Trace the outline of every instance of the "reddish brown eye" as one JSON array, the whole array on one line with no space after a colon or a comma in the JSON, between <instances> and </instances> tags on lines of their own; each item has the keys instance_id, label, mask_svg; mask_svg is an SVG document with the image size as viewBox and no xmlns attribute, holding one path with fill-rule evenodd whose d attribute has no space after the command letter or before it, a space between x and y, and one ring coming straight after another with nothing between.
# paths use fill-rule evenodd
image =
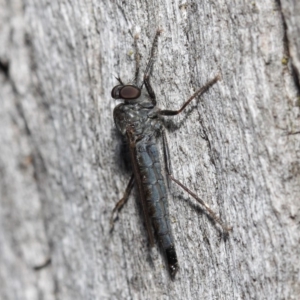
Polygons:
<instances>
[{"instance_id":1,"label":"reddish brown eye","mask_svg":"<svg viewBox=\"0 0 300 300\"><path fill-rule=\"evenodd\" d=\"M120 89L124 86L120 85L116 85L118 86L115 86L112 90L111 94L112 98L116 99L120 98Z\"/></svg>"},{"instance_id":2,"label":"reddish brown eye","mask_svg":"<svg viewBox=\"0 0 300 300\"><path fill-rule=\"evenodd\" d=\"M127 85L120 89L119 93L119 97L126 100L133 99L135 99L139 97L141 93L141 91L138 87L130 85Z\"/></svg>"}]
</instances>

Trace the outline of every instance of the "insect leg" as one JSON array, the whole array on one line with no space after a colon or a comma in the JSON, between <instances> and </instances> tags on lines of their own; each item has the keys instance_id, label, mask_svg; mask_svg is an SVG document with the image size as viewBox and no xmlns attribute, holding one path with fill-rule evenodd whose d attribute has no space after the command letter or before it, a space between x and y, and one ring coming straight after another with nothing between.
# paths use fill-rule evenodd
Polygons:
<instances>
[{"instance_id":1,"label":"insect leg","mask_svg":"<svg viewBox=\"0 0 300 300\"><path fill-rule=\"evenodd\" d=\"M124 85L123 81L121 80L120 76L116 77L115 77L120 84L123 85Z\"/></svg>"},{"instance_id":2,"label":"insect leg","mask_svg":"<svg viewBox=\"0 0 300 300\"><path fill-rule=\"evenodd\" d=\"M118 216L119 211L121 210L124 205L128 200L130 193L134 185L134 174L132 174L132 175L124 193L123 197L118 201L113 210L112 213L110 220L110 224L111 228L110 231L112 232L114 228L114 223L116 219Z\"/></svg>"},{"instance_id":3,"label":"insect leg","mask_svg":"<svg viewBox=\"0 0 300 300\"><path fill-rule=\"evenodd\" d=\"M217 75L216 77L208 82L201 88L192 95L183 105L179 110L162 110L158 113L161 115L168 116L173 116L178 114L182 112L185 108L195 97L200 96L204 93L213 85L219 80L220 80L220 75Z\"/></svg>"},{"instance_id":4,"label":"insect leg","mask_svg":"<svg viewBox=\"0 0 300 300\"><path fill-rule=\"evenodd\" d=\"M170 157L170 153L168 145L167 138L165 132L166 131L162 131L163 145L163 151L165 166L167 175L172 174L171 161ZM170 177L168 175L168 186L170 189L170 183L169 185L170 179L169 181Z\"/></svg>"},{"instance_id":5,"label":"insect leg","mask_svg":"<svg viewBox=\"0 0 300 300\"><path fill-rule=\"evenodd\" d=\"M152 87L150 83L150 76L155 59L157 54L158 38L161 32L161 30L157 30L152 46L152 47L149 60L145 71L143 80L143 84L145 84L147 91L151 99L154 106L156 105L156 96Z\"/></svg>"},{"instance_id":6,"label":"insect leg","mask_svg":"<svg viewBox=\"0 0 300 300\"><path fill-rule=\"evenodd\" d=\"M158 38L162 30L158 29L154 38L152 46L149 60L147 65L146 68L144 75L144 80L150 76L155 59L157 55Z\"/></svg>"},{"instance_id":7,"label":"insect leg","mask_svg":"<svg viewBox=\"0 0 300 300\"><path fill-rule=\"evenodd\" d=\"M210 217L221 226L224 232L228 232L233 229L232 228L223 223L223 222L217 215L209 206L206 202L201 199L193 192L184 185L178 180L173 177L171 169L170 157L169 150L165 133L163 132L162 136L163 138L163 148L164 158L166 162L166 168L168 177L177 184L189 194L198 202L203 206L204 206Z\"/></svg>"},{"instance_id":8,"label":"insect leg","mask_svg":"<svg viewBox=\"0 0 300 300\"><path fill-rule=\"evenodd\" d=\"M148 93L151 99L154 106L156 105L156 96L154 91L150 83L149 77L148 77L144 79L144 83Z\"/></svg>"},{"instance_id":9,"label":"insect leg","mask_svg":"<svg viewBox=\"0 0 300 300\"><path fill-rule=\"evenodd\" d=\"M138 37L137 33L134 38L135 54L135 60L136 64L135 73L134 81L136 85L137 85L139 73L140 67L140 54L138 48L137 42L138 38Z\"/></svg>"}]
</instances>

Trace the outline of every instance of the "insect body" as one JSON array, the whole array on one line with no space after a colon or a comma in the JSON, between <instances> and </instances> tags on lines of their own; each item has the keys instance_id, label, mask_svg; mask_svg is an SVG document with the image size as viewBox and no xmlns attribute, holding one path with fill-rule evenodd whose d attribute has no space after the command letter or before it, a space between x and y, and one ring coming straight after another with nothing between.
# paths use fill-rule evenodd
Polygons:
<instances>
[{"instance_id":1,"label":"insect body","mask_svg":"<svg viewBox=\"0 0 300 300\"><path fill-rule=\"evenodd\" d=\"M118 105L114 110L114 118L116 126L121 133L125 136L129 147L133 174L125 192L124 196L117 204L113 212L114 213L119 211L127 200L134 183L137 185L140 199L142 204L144 217L150 243L152 247L154 244L153 228L157 236L160 244L166 255L171 277L174 277L178 269L178 262L172 235L167 205L167 197L166 188L162 174L158 151L156 143L156 137L162 130L162 116L173 116L180 113L195 97L203 93L211 86L219 80L218 76L209 82L202 88L189 98L179 110L161 110L156 107L156 98L150 83L149 78L154 60L155 53L157 46L157 42L160 31L158 31L155 37L152 48L150 59L147 66L142 85L138 86L137 81L134 85L125 84L118 78L120 84L114 87L112 91L112 97L116 99L123 99L124 103ZM169 161L167 161L167 172L169 178L178 184L198 201L205 206L212 218L217 222L226 230L228 230L208 205L172 176ZM164 149L165 158L168 160L169 156L165 136L163 135L165 148ZM144 84L149 96L149 97L140 96ZM139 60L137 59L135 82L137 80L139 65ZM113 225L113 215L110 223Z\"/></svg>"},{"instance_id":2,"label":"insect body","mask_svg":"<svg viewBox=\"0 0 300 300\"><path fill-rule=\"evenodd\" d=\"M166 189L162 174L156 142L156 134L161 128L161 124L157 110L152 103L143 98L138 101L133 101L127 99L127 103L118 105L114 110L114 117L116 125L120 132L127 137L135 181L138 185L139 195L142 201L144 216L149 238L151 246L154 244L154 240L151 226L152 224L162 247L166 254L171 274L175 273L177 269L177 261L167 208ZM133 91L137 87L132 87L126 86ZM117 95L113 92L113 96Z\"/></svg>"}]
</instances>

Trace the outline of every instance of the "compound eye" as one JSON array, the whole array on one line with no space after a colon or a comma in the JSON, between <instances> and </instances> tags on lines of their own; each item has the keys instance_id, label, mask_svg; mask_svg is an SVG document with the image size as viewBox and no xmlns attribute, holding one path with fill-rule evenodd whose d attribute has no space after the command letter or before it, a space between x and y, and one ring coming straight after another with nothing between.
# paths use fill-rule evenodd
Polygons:
<instances>
[{"instance_id":1,"label":"compound eye","mask_svg":"<svg viewBox=\"0 0 300 300\"><path fill-rule=\"evenodd\" d=\"M124 86L122 85L119 85L115 86L112 90L111 94L112 98L116 99L120 98L120 89Z\"/></svg>"},{"instance_id":2,"label":"compound eye","mask_svg":"<svg viewBox=\"0 0 300 300\"><path fill-rule=\"evenodd\" d=\"M119 93L120 98L127 100L134 99L138 98L141 94L141 90L137 87L132 85L127 85L123 87L122 87Z\"/></svg>"}]
</instances>

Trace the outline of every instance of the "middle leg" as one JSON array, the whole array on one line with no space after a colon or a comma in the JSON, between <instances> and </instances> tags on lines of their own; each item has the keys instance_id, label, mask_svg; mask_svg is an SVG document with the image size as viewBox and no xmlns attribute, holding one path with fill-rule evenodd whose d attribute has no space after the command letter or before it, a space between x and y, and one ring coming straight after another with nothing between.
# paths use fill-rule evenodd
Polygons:
<instances>
[{"instance_id":1,"label":"middle leg","mask_svg":"<svg viewBox=\"0 0 300 300\"><path fill-rule=\"evenodd\" d=\"M118 214L119 212L128 200L129 197L132 189L134 185L134 174L132 174L132 175L129 182L127 186L124 194L122 198L118 201L113 210L112 213L110 220L110 232L112 232L114 228L114 223L118 216Z\"/></svg>"},{"instance_id":2,"label":"middle leg","mask_svg":"<svg viewBox=\"0 0 300 300\"><path fill-rule=\"evenodd\" d=\"M208 82L201 88L192 95L183 105L179 110L162 110L158 113L161 115L166 116L173 116L178 114L182 112L186 107L195 97L200 96L204 93L219 80L220 80L220 75L217 75L217 76Z\"/></svg>"}]
</instances>

